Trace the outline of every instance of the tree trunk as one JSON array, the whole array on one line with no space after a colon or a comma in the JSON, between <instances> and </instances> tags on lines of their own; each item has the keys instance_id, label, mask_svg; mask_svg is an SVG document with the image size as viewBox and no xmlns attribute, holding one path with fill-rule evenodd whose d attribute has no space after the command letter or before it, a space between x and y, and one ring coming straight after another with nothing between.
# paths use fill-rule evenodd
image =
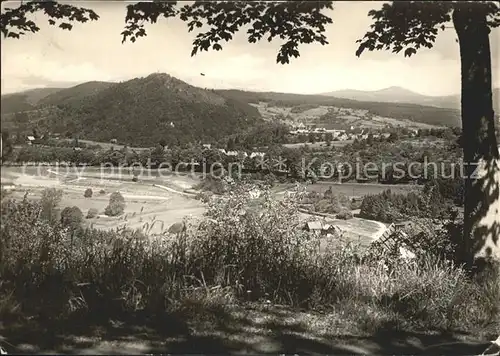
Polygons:
<instances>
[{"instance_id":1,"label":"tree trunk","mask_svg":"<svg viewBox=\"0 0 500 356\"><path fill-rule=\"evenodd\" d=\"M482 5L469 2L457 5L453 13L453 21L458 37L460 47L461 67L461 104L462 120L465 185L464 231L461 255L462 261L466 263L468 267L477 267L481 269L493 260L500 260L500 209L499 190L500 176L499 153L495 134L494 115L492 103L491 62L489 38L489 29L486 22L486 14Z\"/></svg>"}]
</instances>

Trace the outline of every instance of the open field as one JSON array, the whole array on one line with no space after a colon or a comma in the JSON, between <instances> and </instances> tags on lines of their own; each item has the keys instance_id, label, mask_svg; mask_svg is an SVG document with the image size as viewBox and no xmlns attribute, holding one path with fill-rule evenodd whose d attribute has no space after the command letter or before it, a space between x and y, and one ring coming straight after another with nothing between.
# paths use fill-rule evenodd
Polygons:
<instances>
[{"instance_id":1,"label":"open field","mask_svg":"<svg viewBox=\"0 0 500 356\"><path fill-rule=\"evenodd\" d=\"M43 167L39 170L35 167L14 167L2 168L2 180L16 185L16 189L12 192L13 197L22 198L26 191L30 192L29 197L38 198L44 189L51 187L64 190L60 207L78 206L85 216L90 208L98 209L99 217L85 220L88 225L101 229L113 229L126 226L132 228L148 228L150 233L159 233L185 217L200 218L203 214L206 208L198 201L182 195L183 191L193 187L199 180L195 176L162 174L155 171L144 172L138 182L133 182L126 172L119 174L108 171L101 172L100 168L94 167L79 168ZM377 194L387 189L403 193L419 188L414 186L351 183L337 184L322 182L306 186L307 191L325 192L331 186L335 194L344 194L351 197L361 197L368 194ZM380 231L384 224L362 219L356 218L348 221L328 219L345 232L345 237L365 245L372 241ZM109 201L110 194L118 190L125 197L126 205L124 215L117 217L107 217L103 213ZM293 189L294 184L281 184L272 188L275 194L280 197L287 191ZM93 189L93 198L86 198L82 195L87 188ZM310 214L302 217L311 218ZM166 188L153 185L160 185Z\"/></svg>"},{"instance_id":2,"label":"open field","mask_svg":"<svg viewBox=\"0 0 500 356\"><path fill-rule=\"evenodd\" d=\"M44 189L51 187L63 190L63 196L59 207L78 206L85 216L90 208L98 209L99 216L91 219L86 219L86 223L90 226L101 229L113 229L125 226L132 228L143 228L147 222L147 227L151 227L153 221L157 221L149 231L151 233L159 233L167 229L172 224L180 221L185 217L200 217L206 209L199 201L187 198L179 194L169 192L154 186L150 181L153 180L164 183L161 178L153 177L149 182L138 182L125 181L111 175L100 177L98 172L87 172L79 178L75 176L70 178L52 173L50 169L43 175L38 176L27 174L21 174L14 169L8 169L2 168L2 179L7 178L16 185L16 189L11 193L14 198L22 198L27 190L30 198L38 198ZM117 217L108 217L103 214L105 208L108 204L110 194L118 190L124 197L126 204L124 215ZM192 186L190 178L175 177L170 184L177 188L187 188ZM94 197L86 198L82 195L87 188L92 188ZM101 189L104 193L100 193Z\"/></svg>"}]
</instances>

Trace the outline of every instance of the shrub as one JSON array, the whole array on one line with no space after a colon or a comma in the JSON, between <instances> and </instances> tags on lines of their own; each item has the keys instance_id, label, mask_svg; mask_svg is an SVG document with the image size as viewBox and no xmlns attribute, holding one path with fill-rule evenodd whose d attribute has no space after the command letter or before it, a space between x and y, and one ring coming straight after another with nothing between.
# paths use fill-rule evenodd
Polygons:
<instances>
[{"instance_id":1,"label":"shrub","mask_svg":"<svg viewBox=\"0 0 500 356\"><path fill-rule=\"evenodd\" d=\"M346 209L343 209L341 212L336 215L336 218L339 219L346 220L354 218L352 212Z\"/></svg>"},{"instance_id":2,"label":"shrub","mask_svg":"<svg viewBox=\"0 0 500 356\"><path fill-rule=\"evenodd\" d=\"M10 191L5 189L1 189L0 194L0 200L2 200L10 195L11 193Z\"/></svg>"},{"instance_id":3,"label":"shrub","mask_svg":"<svg viewBox=\"0 0 500 356\"><path fill-rule=\"evenodd\" d=\"M212 192L208 192L202 191L204 192L201 192L196 195L196 199L197 199L203 202L204 203L208 203L213 195L213 193Z\"/></svg>"},{"instance_id":4,"label":"shrub","mask_svg":"<svg viewBox=\"0 0 500 356\"><path fill-rule=\"evenodd\" d=\"M99 194L103 195L107 193L106 192L104 189L101 189L99 192Z\"/></svg>"},{"instance_id":5,"label":"shrub","mask_svg":"<svg viewBox=\"0 0 500 356\"><path fill-rule=\"evenodd\" d=\"M120 215L124 212L125 206L125 201L122 195L118 192L113 192L110 197L108 206L105 209L104 214L110 216L116 216Z\"/></svg>"},{"instance_id":6,"label":"shrub","mask_svg":"<svg viewBox=\"0 0 500 356\"><path fill-rule=\"evenodd\" d=\"M136 176L135 175L132 179L133 182L138 182L138 177Z\"/></svg>"},{"instance_id":7,"label":"shrub","mask_svg":"<svg viewBox=\"0 0 500 356\"><path fill-rule=\"evenodd\" d=\"M41 200L40 198L41 210L40 217L45 220L51 223L56 223L59 219L60 213L57 207L61 200L62 200L63 192L64 191L53 188L46 188L42 193Z\"/></svg>"},{"instance_id":8,"label":"shrub","mask_svg":"<svg viewBox=\"0 0 500 356\"><path fill-rule=\"evenodd\" d=\"M264 176L264 180L265 184L270 185L268 186L273 187L277 179L276 177L277 176L272 173L269 173Z\"/></svg>"},{"instance_id":9,"label":"shrub","mask_svg":"<svg viewBox=\"0 0 500 356\"><path fill-rule=\"evenodd\" d=\"M323 213L334 214L340 213L342 210L349 209L351 204L347 196L342 194L333 194L330 187L323 195L322 199L321 194L309 195L309 201L313 201L314 211Z\"/></svg>"},{"instance_id":10,"label":"shrub","mask_svg":"<svg viewBox=\"0 0 500 356\"><path fill-rule=\"evenodd\" d=\"M340 205L338 201L334 201L327 199L323 199L318 201L313 205L314 207L314 211L318 212L325 213L333 214L338 213L342 210L342 206Z\"/></svg>"},{"instance_id":11,"label":"shrub","mask_svg":"<svg viewBox=\"0 0 500 356\"><path fill-rule=\"evenodd\" d=\"M91 188L87 188L84 193L84 197L87 198L91 198L93 194L93 192Z\"/></svg>"},{"instance_id":12,"label":"shrub","mask_svg":"<svg viewBox=\"0 0 500 356\"><path fill-rule=\"evenodd\" d=\"M96 217L98 214L98 210L94 208L90 208L87 213L86 218L89 219Z\"/></svg>"},{"instance_id":13,"label":"shrub","mask_svg":"<svg viewBox=\"0 0 500 356\"><path fill-rule=\"evenodd\" d=\"M224 180L220 178L214 177L210 175L208 175L208 176L195 186L195 189L204 191L208 191L217 194L221 194L228 191L228 186Z\"/></svg>"},{"instance_id":14,"label":"shrub","mask_svg":"<svg viewBox=\"0 0 500 356\"><path fill-rule=\"evenodd\" d=\"M68 227L72 230L76 229L81 226L81 225L83 221L83 214L80 209L76 206L72 206L74 207L67 207L62 210L61 215L61 223L63 227Z\"/></svg>"},{"instance_id":15,"label":"shrub","mask_svg":"<svg viewBox=\"0 0 500 356\"><path fill-rule=\"evenodd\" d=\"M354 199L351 199L350 208L350 210L356 210L360 209L362 204L362 200L356 199L352 198Z\"/></svg>"}]
</instances>

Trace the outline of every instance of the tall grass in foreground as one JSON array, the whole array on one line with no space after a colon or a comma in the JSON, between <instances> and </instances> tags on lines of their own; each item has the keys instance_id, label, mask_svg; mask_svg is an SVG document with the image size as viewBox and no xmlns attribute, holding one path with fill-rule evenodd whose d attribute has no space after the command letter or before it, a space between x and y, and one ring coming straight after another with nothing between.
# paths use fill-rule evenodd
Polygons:
<instances>
[{"instance_id":1,"label":"tall grass in foreground","mask_svg":"<svg viewBox=\"0 0 500 356\"><path fill-rule=\"evenodd\" d=\"M500 288L495 280L480 284L467 278L463 270L428 254L411 263L393 263L391 268L376 262L361 264L356 256L359 248L340 239L332 240L327 249L320 251L317 239L302 230L296 210L301 193L281 201L274 201L266 191L259 199L251 199L247 189L241 188L209 202L206 218L198 224L190 223L186 234L147 236L137 231L106 232L92 229L70 231L60 225L40 220L41 204L27 200L3 202L1 214L0 262L0 319L6 318L12 311L56 317L77 313L110 315L131 311L144 310L151 314L175 309L186 300L222 305L247 300L262 300L307 308L342 311L367 326L374 327L380 322L399 320L400 326L443 329L476 327L498 321Z\"/></svg>"}]
</instances>

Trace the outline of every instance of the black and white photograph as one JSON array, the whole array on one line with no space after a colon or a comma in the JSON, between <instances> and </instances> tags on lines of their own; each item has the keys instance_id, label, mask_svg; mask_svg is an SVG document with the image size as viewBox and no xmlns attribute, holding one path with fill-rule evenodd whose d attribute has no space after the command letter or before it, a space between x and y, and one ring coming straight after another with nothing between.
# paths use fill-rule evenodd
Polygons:
<instances>
[{"instance_id":1,"label":"black and white photograph","mask_svg":"<svg viewBox=\"0 0 500 356\"><path fill-rule=\"evenodd\" d=\"M500 1L53 1L1 1L1 71L0 354L148 355L152 354L397 355L500 355Z\"/></svg>"}]
</instances>

